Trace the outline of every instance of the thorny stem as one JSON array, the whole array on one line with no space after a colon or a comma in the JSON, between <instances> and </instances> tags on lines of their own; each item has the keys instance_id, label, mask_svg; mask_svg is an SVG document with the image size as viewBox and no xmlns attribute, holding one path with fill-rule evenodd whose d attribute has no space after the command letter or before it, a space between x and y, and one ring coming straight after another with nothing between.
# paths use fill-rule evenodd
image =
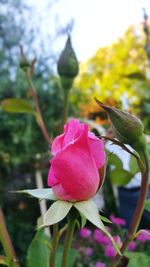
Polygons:
<instances>
[{"instance_id":1,"label":"thorny stem","mask_svg":"<svg viewBox=\"0 0 150 267\"><path fill-rule=\"evenodd\" d=\"M148 156L147 151L143 151L143 152L141 155L145 168L143 169L142 167L141 171L142 179L140 193L139 199L138 199L135 211L133 215L132 220L131 222L125 238L121 248L121 252L123 255L125 251L131 241L133 240L139 225L144 209L144 205L146 197L147 197L148 187L149 171L149 167ZM121 260L122 258L121 256L117 254L117 255L112 262L110 266L110 267L114 267L118 266L123 267L128 266L123 264L120 263ZM141 166L142 165L139 165L139 169ZM119 263L121 264L120 265L118 265Z\"/></svg>"},{"instance_id":2,"label":"thorny stem","mask_svg":"<svg viewBox=\"0 0 150 267\"><path fill-rule=\"evenodd\" d=\"M5 222L4 216L1 207L0 210L0 240L2 243L6 256L8 264L9 267L20 267L19 260L18 260L14 249L9 235L7 229ZM0 256L0 259L4 261L5 259L4 257Z\"/></svg>"},{"instance_id":3,"label":"thorny stem","mask_svg":"<svg viewBox=\"0 0 150 267\"><path fill-rule=\"evenodd\" d=\"M37 94L36 89L32 81L32 73L30 69L28 69L27 74L28 81L32 91L32 94L34 101L37 114L37 122L39 126L40 127L42 132L45 139L49 146L52 142L49 136L43 119L40 108Z\"/></svg>"},{"instance_id":4,"label":"thorny stem","mask_svg":"<svg viewBox=\"0 0 150 267\"><path fill-rule=\"evenodd\" d=\"M53 237L52 248L50 256L50 263L49 267L55 267L55 259L57 247L59 239L59 237L58 224L54 224L53 227Z\"/></svg>"}]
</instances>

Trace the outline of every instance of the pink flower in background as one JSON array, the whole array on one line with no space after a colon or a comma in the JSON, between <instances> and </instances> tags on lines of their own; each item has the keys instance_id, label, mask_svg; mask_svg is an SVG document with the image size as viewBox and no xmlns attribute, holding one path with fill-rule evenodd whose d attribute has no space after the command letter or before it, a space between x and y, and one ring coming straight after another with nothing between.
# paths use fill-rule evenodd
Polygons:
<instances>
[{"instance_id":1,"label":"pink flower in background","mask_svg":"<svg viewBox=\"0 0 150 267\"><path fill-rule=\"evenodd\" d=\"M105 256L108 257L112 258L116 256L116 251L113 245L111 244L113 243L108 243L110 244L106 245L105 250ZM115 242L118 246L120 248L122 244L121 240L119 236L113 236L113 238Z\"/></svg>"},{"instance_id":2,"label":"pink flower in background","mask_svg":"<svg viewBox=\"0 0 150 267\"><path fill-rule=\"evenodd\" d=\"M100 245L106 245L110 244L110 240L109 237L108 237L102 233L102 231L98 229L95 229L94 231L94 235L93 236L95 241Z\"/></svg>"},{"instance_id":3,"label":"pink flower in background","mask_svg":"<svg viewBox=\"0 0 150 267\"><path fill-rule=\"evenodd\" d=\"M84 254L89 257L92 256L93 252L93 249L90 247L86 247L88 248L85 248Z\"/></svg>"},{"instance_id":4,"label":"pink flower in background","mask_svg":"<svg viewBox=\"0 0 150 267\"><path fill-rule=\"evenodd\" d=\"M53 159L50 161L51 165L48 177L48 185L52 188L54 193L59 199L73 201L78 201L85 200L89 199L94 196L101 185L102 185L104 177L104 168L106 156L105 155L103 142L97 138L94 134L88 131L88 125L84 123L80 123L77 119L73 119L65 125L64 129L64 133L54 139L52 146Z\"/></svg>"},{"instance_id":5,"label":"pink flower in background","mask_svg":"<svg viewBox=\"0 0 150 267\"><path fill-rule=\"evenodd\" d=\"M130 251L134 251L136 247L136 245L135 241L131 241L129 245L128 246L128 250Z\"/></svg>"},{"instance_id":6,"label":"pink flower in background","mask_svg":"<svg viewBox=\"0 0 150 267\"><path fill-rule=\"evenodd\" d=\"M113 215L111 215L110 217L110 221L111 220L113 224L117 225L124 226L126 225L126 221L122 218L116 217Z\"/></svg>"},{"instance_id":7,"label":"pink flower in background","mask_svg":"<svg viewBox=\"0 0 150 267\"><path fill-rule=\"evenodd\" d=\"M116 256L116 252L113 246L113 245L110 244L106 246L105 249L105 256L108 257L112 258Z\"/></svg>"},{"instance_id":8,"label":"pink flower in background","mask_svg":"<svg viewBox=\"0 0 150 267\"><path fill-rule=\"evenodd\" d=\"M147 241L150 241L150 230L141 230L139 234L136 239L143 243Z\"/></svg>"},{"instance_id":9,"label":"pink flower in background","mask_svg":"<svg viewBox=\"0 0 150 267\"><path fill-rule=\"evenodd\" d=\"M101 262L97 262L94 267L106 267L106 265L105 264Z\"/></svg>"},{"instance_id":10,"label":"pink flower in background","mask_svg":"<svg viewBox=\"0 0 150 267\"><path fill-rule=\"evenodd\" d=\"M101 244L101 243L103 239L103 234L101 230L97 229L95 229L94 232L93 236L95 241L100 244Z\"/></svg>"},{"instance_id":11,"label":"pink flower in background","mask_svg":"<svg viewBox=\"0 0 150 267\"><path fill-rule=\"evenodd\" d=\"M87 237L91 236L91 232L92 234L91 230L85 227L81 228L79 235L80 233L80 237L85 238L89 238Z\"/></svg>"}]
</instances>

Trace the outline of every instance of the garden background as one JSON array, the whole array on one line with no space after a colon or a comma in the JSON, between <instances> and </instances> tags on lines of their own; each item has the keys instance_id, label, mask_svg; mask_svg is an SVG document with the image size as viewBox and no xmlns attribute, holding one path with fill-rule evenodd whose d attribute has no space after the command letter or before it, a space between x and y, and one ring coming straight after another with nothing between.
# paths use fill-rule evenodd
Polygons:
<instances>
[{"instance_id":1,"label":"garden background","mask_svg":"<svg viewBox=\"0 0 150 267\"><path fill-rule=\"evenodd\" d=\"M87 122L97 135L108 130L110 125L106 114L96 103L93 97L97 97L104 103L130 112L140 117L145 127L145 132L149 144L150 126L150 36L144 25L149 28L149 20L147 16L150 10L145 0L146 11L140 9L139 1L133 1L136 7L133 11L133 3L126 6L125 15L129 14L129 21L120 26L122 17L124 17L123 9L117 1L107 1L109 11L102 3L98 5L97 9L101 8L99 16L103 13L106 20L100 22L93 19L97 1L88 1L93 11L86 8L86 2L72 1L72 10L69 1L45 1L42 6L38 1L0 0L0 131L0 204L4 212L8 229L22 266L25 266L25 259L27 250L36 232L37 219L41 214L41 208L37 200L20 195L11 193L11 191L20 190L26 188L30 189L38 186L38 176L42 177L43 185L47 188L47 176L49 165L50 154L46 143L31 111L25 104L22 110L16 106L8 107L4 99L15 98L27 100L31 107L34 107L31 91L24 71L28 63L36 58L35 70L33 76L33 80L36 87L41 109L48 132L52 138L58 134L63 104L63 96L59 78L56 69L57 61L66 41L68 34L72 35L72 44L80 61L80 71L74 83L69 96L69 118L76 117ZM116 179L116 173L110 177L108 167L107 174L107 181L103 186L104 205L103 210L105 215L109 217L111 215L120 216L114 190L114 184L123 186L137 171L133 174L134 162L130 162L130 171L120 174L124 178L120 185ZM116 156L112 156L108 162L109 166L114 166L119 174L120 159ZM112 6L111 13L120 14L114 24L113 19L109 13ZM80 17L76 17L76 12L80 14L82 9L82 24L80 25ZM77 32L81 25L84 30L78 35ZM111 38L105 37L107 31L111 32ZM88 18L91 22L91 27L86 23ZM136 17L135 12L136 11L142 16ZM68 12L65 19L64 8ZM118 31L114 31L113 27L118 27ZM94 27L91 20L95 22ZM74 8L75 13L71 12Z\"/></svg>"}]
</instances>

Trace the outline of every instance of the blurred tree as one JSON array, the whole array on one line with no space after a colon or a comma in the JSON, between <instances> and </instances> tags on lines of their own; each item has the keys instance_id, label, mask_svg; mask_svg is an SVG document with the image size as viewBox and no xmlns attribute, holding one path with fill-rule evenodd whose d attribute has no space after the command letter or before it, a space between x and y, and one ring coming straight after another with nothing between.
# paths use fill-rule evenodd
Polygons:
<instances>
[{"instance_id":1,"label":"blurred tree","mask_svg":"<svg viewBox=\"0 0 150 267\"><path fill-rule=\"evenodd\" d=\"M81 102L85 116L93 112L93 110L97 111L96 105L90 100L95 96L99 97L102 101L108 102L110 104L119 106L123 104L125 109L128 109L131 104L135 106L139 105L143 95L149 94L149 90L147 88L147 83L145 79L146 63L146 54L144 50L144 46L145 38L141 28L137 27L130 27L122 38L121 38L115 43L108 47L100 48L92 58L88 60L85 64L81 65L81 74L77 81L76 86L76 92L77 96L80 95ZM75 98L71 101L77 101Z\"/></svg>"}]
</instances>

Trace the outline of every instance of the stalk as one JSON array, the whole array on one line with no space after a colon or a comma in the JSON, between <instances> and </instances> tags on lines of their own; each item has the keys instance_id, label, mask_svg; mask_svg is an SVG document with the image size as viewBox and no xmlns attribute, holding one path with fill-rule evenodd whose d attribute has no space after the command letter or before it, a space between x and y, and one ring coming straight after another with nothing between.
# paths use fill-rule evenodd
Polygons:
<instances>
[{"instance_id":1,"label":"stalk","mask_svg":"<svg viewBox=\"0 0 150 267\"><path fill-rule=\"evenodd\" d=\"M14 249L9 235L7 229L5 222L4 216L1 207L0 209L0 239L2 243L6 256L5 260L6 259L7 259L8 265L10 267L20 267L19 261L17 257ZM1 261L3 258L4 261L4 256L2 259L2 255L1 257Z\"/></svg>"},{"instance_id":2,"label":"stalk","mask_svg":"<svg viewBox=\"0 0 150 267\"><path fill-rule=\"evenodd\" d=\"M73 234L75 226L75 219L70 217L69 219L68 226L67 230L66 235L64 246L63 256L62 260L62 264L61 267L66 267L67 265L68 256L71 245Z\"/></svg>"},{"instance_id":3,"label":"stalk","mask_svg":"<svg viewBox=\"0 0 150 267\"><path fill-rule=\"evenodd\" d=\"M27 72L27 74L28 82L30 86L32 91L32 95L34 100L37 116L37 122L39 126L41 129L43 135L45 139L49 146L52 142L48 134L48 132L46 128L45 123L42 116L40 108L37 94L36 89L32 81L31 69L30 71L30 68Z\"/></svg>"},{"instance_id":4,"label":"stalk","mask_svg":"<svg viewBox=\"0 0 150 267\"><path fill-rule=\"evenodd\" d=\"M144 164L144 167L145 168L141 167L143 164L139 164L141 163L137 161L141 172L142 179L139 198L137 202L136 208L134 213L128 230L126 236L122 245L121 250L123 256L130 242L133 240L136 233L142 216L144 209L145 200L147 196L148 190L149 171L149 166L148 155L146 149L144 151L140 153L141 158ZM121 262L122 257L118 255L118 253L110 265L110 267L114 267L119 266L121 267L128 266Z\"/></svg>"},{"instance_id":5,"label":"stalk","mask_svg":"<svg viewBox=\"0 0 150 267\"><path fill-rule=\"evenodd\" d=\"M58 224L54 224L53 227L53 237L52 248L50 256L50 263L49 267L55 267L55 262L57 247L59 239L59 237Z\"/></svg>"},{"instance_id":6,"label":"stalk","mask_svg":"<svg viewBox=\"0 0 150 267\"><path fill-rule=\"evenodd\" d=\"M64 93L64 97L63 108L62 117L61 130L62 133L64 125L66 123L68 110L68 104L69 90L67 90L63 89Z\"/></svg>"}]
</instances>

